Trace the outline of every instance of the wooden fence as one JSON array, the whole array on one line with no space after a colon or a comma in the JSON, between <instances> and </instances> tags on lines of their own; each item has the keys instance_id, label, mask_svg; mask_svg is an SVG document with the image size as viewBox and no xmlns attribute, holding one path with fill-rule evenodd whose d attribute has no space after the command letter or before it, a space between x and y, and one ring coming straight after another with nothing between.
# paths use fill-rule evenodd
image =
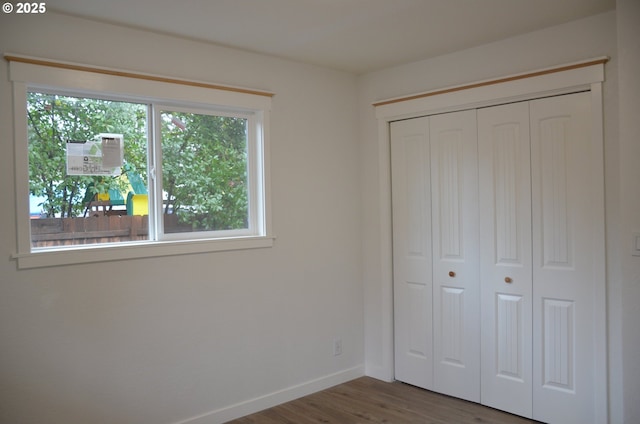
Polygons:
<instances>
[{"instance_id":1,"label":"wooden fence","mask_svg":"<svg viewBox=\"0 0 640 424\"><path fill-rule=\"evenodd\" d=\"M72 218L44 218L31 220L31 233L32 247L45 247L88 244L113 243L148 239L148 216L130 215L101 215L97 216ZM165 230L177 226L177 215L164 215Z\"/></svg>"}]
</instances>

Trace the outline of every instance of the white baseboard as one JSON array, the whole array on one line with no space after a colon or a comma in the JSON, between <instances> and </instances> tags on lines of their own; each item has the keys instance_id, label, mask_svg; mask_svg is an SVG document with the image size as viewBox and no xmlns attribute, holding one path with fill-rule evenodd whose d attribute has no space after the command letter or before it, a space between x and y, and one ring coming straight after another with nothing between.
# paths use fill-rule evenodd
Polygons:
<instances>
[{"instance_id":1,"label":"white baseboard","mask_svg":"<svg viewBox=\"0 0 640 424\"><path fill-rule=\"evenodd\" d=\"M316 392L364 376L364 366L358 366L352 368L274 392L252 399L232 405L195 417L182 421L175 424L219 424L251 414Z\"/></svg>"}]
</instances>

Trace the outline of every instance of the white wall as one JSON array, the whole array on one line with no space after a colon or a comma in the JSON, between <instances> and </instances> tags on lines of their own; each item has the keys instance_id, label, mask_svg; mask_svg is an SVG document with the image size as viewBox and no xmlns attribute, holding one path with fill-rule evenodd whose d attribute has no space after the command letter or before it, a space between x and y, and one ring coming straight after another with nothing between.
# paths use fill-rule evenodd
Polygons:
<instances>
[{"instance_id":1,"label":"white wall","mask_svg":"<svg viewBox=\"0 0 640 424\"><path fill-rule=\"evenodd\" d=\"M640 422L640 334L638 327L640 320L640 257L630 255L631 236L632 232L640 232L640 122L639 117L640 103L640 0L617 0L618 33L619 79L620 90L619 97L619 125L620 146L619 150L620 164L619 172L621 200L621 213L619 222L621 270L621 310L623 326L621 331L623 359L624 397L624 422L630 424Z\"/></svg>"},{"instance_id":2,"label":"white wall","mask_svg":"<svg viewBox=\"0 0 640 424\"><path fill-rule=\"evenodd\" d=\"M278 238L272 249L185 256L19 271L9 257L15 250L15 202L11 128L11 95L6 63L0 69L0 194L5 207L0 209L0 422L41 423L112 423L116 422L205 424L361 373L364 359L367 373L383 379L393 379L391 304L389 218L388 202L379 195L390 178L382 170L388 157L378 147L373 101L605 55L613 58L606 67L605 100L605 158L607 219L610 392L611 423L640 422L640 370L636 356L640 349L637 325L640 320L640 260L629 255L629 232L640 230L638 126L638 1L620 0L616 11L444 56L372 73L361 77L186 40L48 13L42 16L0 15L0 52L10 52L275 91L272 114L272 174L274 230ZM334 358L330 348L334 337L343 338L344 355ZM618 74L623 88L618 99Z\"/></svg>"},{"instance_id":3,"label":"white wall","mask_svg":"<svg viewBox=\"0 0 640 424\"><path fill-rule=\"evenodd\" d=\"M378 128L372 103L379 100L519 73L601 56L609 56L612 60L605 66L606 80L604 85L605 129L605 175L607 214L608 280L610 391L611 423L622 423L622 373L634 365L625 363L625 370L621 365L621 358L634 352L634 359L640 349L636 334L633 342L622 344L622 317L627 312L620 313L621 296L630 274L621 271L619 257L622 243L627 246L628 238L618 226L621 211L630 207L621 201L620 180L631 179L631 173L619 174L621 154L617 134L618 122L616 22L616 12L610 12L581 20L443 56L371 73L359 78L359 102L362 167L361 179L363 188L363 252L364 272L366 373L384 379L393 379L392 323L388 315L392 306L391 285L389 199L382 198L381 193L388 193L388 149L378 145ZM636 387L635 391L625 395L628 401L640 393ZM629 301L629 305L639 303L637 291ZM636 181L634 192L634 202L638 201Z\"/></svg>"},{"instance_id":4,"label":"white wall","mask_svg":"<svg viewBox=\"0 0 640 424\"><path fill-rule=\"evenodd\" d=\"M51 423L214 423L242 412L363 374L363 306L360 264L360 213L356 99L356 76L177 38L48 13L41 16L0 15L0 52L8 52L273 91L271 139L273 226L277 238L274 248L68 266L18 271L9 256L16 251L11 89L6 62L0 67L0 197L4 206L0 210L0 423ZM342 338L344 353L333 357L333 338ZM265 395L255 403L236 405Z\"/></svg>"}]
</instances>

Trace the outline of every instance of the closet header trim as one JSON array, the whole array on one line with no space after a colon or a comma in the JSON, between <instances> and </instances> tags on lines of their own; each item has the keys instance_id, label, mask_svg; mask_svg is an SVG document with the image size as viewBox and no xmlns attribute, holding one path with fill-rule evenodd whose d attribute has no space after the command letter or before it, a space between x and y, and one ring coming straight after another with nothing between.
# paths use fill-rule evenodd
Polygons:
<instances>
[{"instance_id":1,"label":"closet header trim","mask_svg":"<svg viewBox=\"0 0 640 424\"><path fill-rule=\"evenodd\" d=\"M376 107L434 96L493 85L530 78L582 68L591 66L604 64L609 61L609 57L601 57L582 62L574 63L515 75L488 80L457 86L450 87L416 94L379 101L372 105Z\"/></svg>"}]
</instances>

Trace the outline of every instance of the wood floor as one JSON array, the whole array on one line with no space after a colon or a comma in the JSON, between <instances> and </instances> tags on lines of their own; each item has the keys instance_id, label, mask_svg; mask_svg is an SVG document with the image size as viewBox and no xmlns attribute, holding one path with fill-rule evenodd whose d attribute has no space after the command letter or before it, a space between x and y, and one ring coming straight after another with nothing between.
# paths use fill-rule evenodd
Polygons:
<instances>
[{"instance_id":1,"label":"wood floor","mask_svg":"<svg viewBox=\"0 0 640 424\"><path fill-rule=\"evenodd\" d=\"M476 424L480 423L503 424L523 424L536 422L473 403L420 389L400 382L387 383L368 377L363 377L305 397L232 421L227 424L300 424L323 423L342 424L377 423L402 424L406 423L425 424Z\"/></svg>"}]
</instances>

